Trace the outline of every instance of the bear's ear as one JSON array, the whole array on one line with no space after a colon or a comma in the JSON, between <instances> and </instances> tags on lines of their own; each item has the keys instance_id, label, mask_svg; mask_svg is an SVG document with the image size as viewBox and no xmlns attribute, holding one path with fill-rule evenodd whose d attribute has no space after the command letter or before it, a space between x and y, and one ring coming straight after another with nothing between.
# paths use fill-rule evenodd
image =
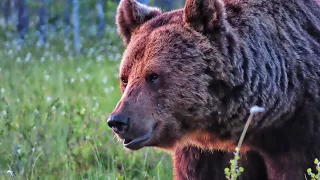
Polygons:
<instances>
[{"instance_id":1,"label":"bear's ear","mask_svg":"<svg viewBox=\"0 0 320 180\"><path fill-rule=\"evenodd\" d=\"M130 39L133 31L147 21L161 14L162 13L160 9L154 7L150 7L142 4L133 0L121 0L117 10L116 21L118 28L118 30L122 37L126 45L130 42Z\"/></svg>"},{"instance_id":2,"label":"bear's ear","mask_svg":"<svg viewBox=\"0 0 320 180\"><path fill-rule=\"evenodd\" d=\"M223 29L227 26L226 15L225 5L223 1L224 0L187 0L185 5L184 12L184 22L189 25L194 29L199 32L206 34L208 34L216 29L222 28Z\"/></svg>"}]
</instances>

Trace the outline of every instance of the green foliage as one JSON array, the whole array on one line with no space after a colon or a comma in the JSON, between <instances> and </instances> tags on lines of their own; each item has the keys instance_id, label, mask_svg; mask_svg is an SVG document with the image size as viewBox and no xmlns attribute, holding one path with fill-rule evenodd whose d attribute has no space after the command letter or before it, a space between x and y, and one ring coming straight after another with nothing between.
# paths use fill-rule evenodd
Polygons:
<instances>
[{"instance_id":1,"label":"green foliage","mask_svg":"<svg viewBox=\"0 0 320 180\"><path fill-rule=\"evenodd\" d=\"M82 34L82 53L75 57L72 47L72 37L65 39L64 32L49 29L47 44L37 44L38 36L37 31L30 31L24 43L16 39L14 25L7 26L5 31L0 31L0 146L0 179L12 179L11 174L17 179L133 179L172 179L172 169L170 156L153 148L146 148L137 152L126 151L121 144L115 140L113 133L107 126L106 121L108 115L112 110L120 97L118 74L118 67L123 49L122 43L113 25L106 28L105 38L98 40L85 30ZM83 30L89 27L84 25Z\"/></svg>"},{"instance_id":2,"label":"green foliage","mask_svg":"<svg viewBox=\"0 0 320 180\"><path fill-rule=\"evenodd\" d=\"M240 149L237 147L235 151L235 155L234 159L231 159L230 162L230 168L225 168L224 173L225 171L226 179L229 180L235 180L240 176L243 171L244 173L244 169L243 167L239 167L238 164L239 159L240 161L240 157L239 153Z\"/></svg>"},{"instance_id":3,"label":"green foliage","mask_svg":"<svg viewBox=\"0 0 320 180\"><path fill-rule=\"evenodd\" d=\"M311 177L312 180L320 180L320 163L318 159L317 158L314 160L314 164L316 165L316 168L315 168L317 172L316 173L312 172L312 168L308 168L307 170L307 174Z\"/></svg>"}]
</instances>

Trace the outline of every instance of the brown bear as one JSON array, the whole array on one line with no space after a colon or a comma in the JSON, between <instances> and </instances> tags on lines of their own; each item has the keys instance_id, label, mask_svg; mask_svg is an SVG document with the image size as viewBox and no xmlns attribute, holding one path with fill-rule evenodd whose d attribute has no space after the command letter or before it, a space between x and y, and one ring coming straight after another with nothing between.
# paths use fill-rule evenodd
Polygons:
<instances>
[{"instance_id":1,"label":"brown bear","mask_svg":"<svg viewBox=\"0 0 320 180\"><path fill-rule=\"evenodd\" d=\"M295 180L308 179L307 168L314 167L313 162L316 157L320 157L320 0L187 0L184 8L163 13L159 8L146 6L133 0L121 0L117 13L117 26L126 46L120 66L120 80L122 97L108 119L108 124L123 142L125 147L132 150L137 150L147 146L157 147L172 152L175 180L190 179L194 180L215 179L225 179L223 170L232 156L252 106L257 105L265 108L264 112L255 116L248 129L241 151L241 163L246 172L239 176L243 179Z\"/></svg>"}]
</instances>

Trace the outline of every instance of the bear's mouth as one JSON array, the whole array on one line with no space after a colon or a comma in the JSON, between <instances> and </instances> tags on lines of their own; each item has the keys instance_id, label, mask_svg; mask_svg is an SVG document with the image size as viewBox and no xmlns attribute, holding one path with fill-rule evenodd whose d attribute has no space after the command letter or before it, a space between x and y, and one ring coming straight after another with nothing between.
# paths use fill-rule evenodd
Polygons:
<instances>
[{"instance_id":1,"label":"bear's mouth","mask_svg":"<svg viewBox=\"0 0 320 180\"><path fill-rule=\"evenodd\" d=\"M124 140L123 144L125 148L127 148L131 150L137 150L143 147L145 143L152 135L153 130L151 129L148 133L144 135L137 138L131 139L127 138L129 139L124 139Z\"/></svg>"}]
</instances>

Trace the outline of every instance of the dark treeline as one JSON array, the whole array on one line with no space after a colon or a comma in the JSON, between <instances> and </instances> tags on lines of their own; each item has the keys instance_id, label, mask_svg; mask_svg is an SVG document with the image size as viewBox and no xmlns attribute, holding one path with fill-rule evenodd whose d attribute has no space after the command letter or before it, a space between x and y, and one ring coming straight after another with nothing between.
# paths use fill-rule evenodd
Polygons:
<instances>
[{"instance_id":1,"label":"dark treeline","mask_svg":"<svg viewBox=\"0 0 320 180\"><path fill-rule=\"evenodd\" d=\"M36 31L38 32L39 40L39 44L43 44L47 42L48 26L56 28L57 24L60 24L59 28L64 30L65 38L72 34L74 43L74 48L76 53L80 52L81 44L80 40L81 34L79 29L89 22L96 24L96 36L100 39L104 37L105 28L109 25L114 26L114 16L116 7L120 0L1 0L0 5L1 10L5 24L9 25L10 23L15 26L17 36L23 43L30 30L30 23L31 19L36 19ZM138 0L139 2L147 5L160 7L164 11L168 11L178 7L182 7L184 3L184 0Z\"/></svg>"}]
</instances>

